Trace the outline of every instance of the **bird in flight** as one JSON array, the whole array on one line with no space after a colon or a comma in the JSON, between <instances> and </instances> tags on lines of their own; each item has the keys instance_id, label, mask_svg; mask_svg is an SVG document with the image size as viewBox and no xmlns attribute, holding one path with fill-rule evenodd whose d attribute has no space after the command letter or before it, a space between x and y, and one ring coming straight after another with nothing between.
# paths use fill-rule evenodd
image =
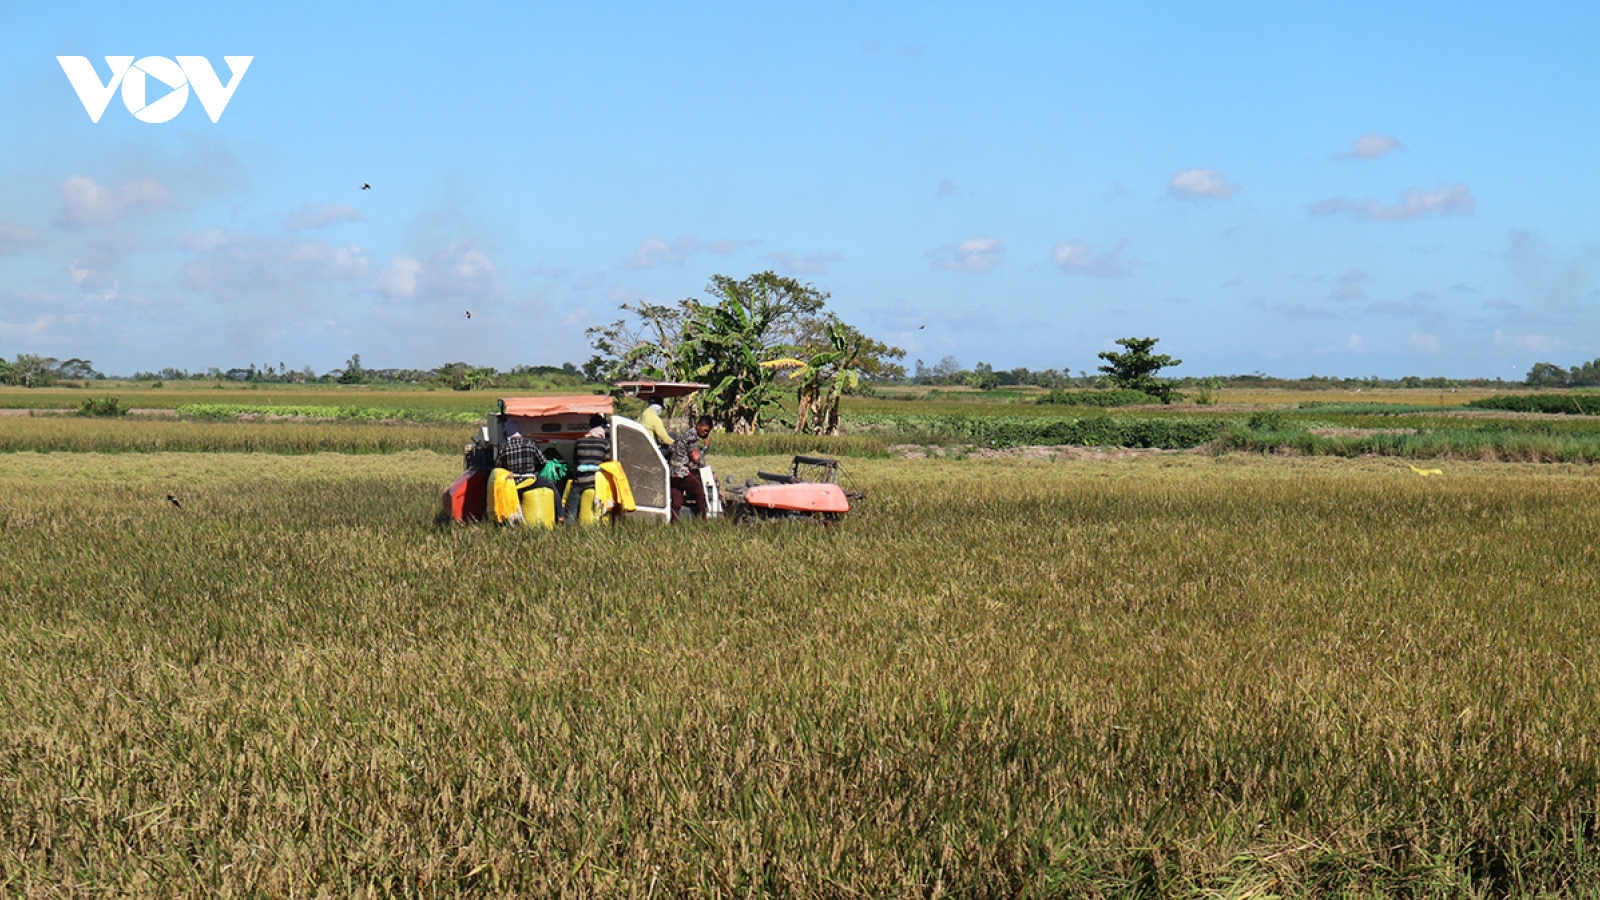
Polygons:
<instances>
[{"instance_id":1,"label":"bird in flight","mask_svg":"<svg viewBox=\"0 0 1600 900\"><path fill-rule=\"evenodd\" d=\"M371 185L368 183L364 183L361 188L361 190L371 190Z\"/></svg>"},{"instance_id":2,"label":"bird in flight","mask_svg":"<svg viewBox=\"0 0 1600 900\"><path fill-rule=\"evenodd\" d=\"M472 316L471 312L466 310L465 317L470 320Z\"/></svg>"},{"instance_id":3,"label":"bird in flight","mask_svg":"<svg viewBox=\"0 0 1600 900\"><path fill-rule=\"evenodd\" d=\"M173 494L168 494L167 498L173 507L181 509L180 501Z\"/></svg>"},{"instance_id":4,"label":"bird in flight","mask_svg":"<svg viewBox=\"0 0 1600 900\"><path fill-rule=\"evenodd\" d=\"M921 325L920 327L919 325L919 330L924 330L926 327L926 325Z\"/></svg>"}]
</instances>

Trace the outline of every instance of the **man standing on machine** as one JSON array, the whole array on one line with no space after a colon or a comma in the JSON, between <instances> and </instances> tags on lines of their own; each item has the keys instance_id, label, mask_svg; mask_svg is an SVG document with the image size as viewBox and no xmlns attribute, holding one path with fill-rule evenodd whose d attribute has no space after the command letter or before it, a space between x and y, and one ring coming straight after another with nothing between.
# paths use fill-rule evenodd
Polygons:
<instances>
[{"instance_id":1,"label":"man standing on machine","mask_svg":"<svg viewBox=\"0 0 1600 900\"><path fill-rule=\"evenodd\" d=\"M686 502L693 502L699 518L706 518L708 505L705 489L700 477L699 468L704 445L712 428L712 418L702 415L693 427L673 442L669 455L669 465L672 513L674 523L682 518L682 509Z\"/></svg>"}]
</instances>

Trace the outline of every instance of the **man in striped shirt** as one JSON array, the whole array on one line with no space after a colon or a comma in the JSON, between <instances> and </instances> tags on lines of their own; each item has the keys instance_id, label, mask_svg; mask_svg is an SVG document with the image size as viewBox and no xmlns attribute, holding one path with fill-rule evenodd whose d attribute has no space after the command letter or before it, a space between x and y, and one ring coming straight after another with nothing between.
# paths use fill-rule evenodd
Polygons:
<instances>
[{"instance_id":1,"label":"man in striped shirt","mask_svg":"<svg viewBox=\"0 0 1600 900\"><path fill-rule=\"evenodd\" d=\"M575 524L578 520L583 492L594 488L599 467L610 457L610 443L606 430L606 418L596 413L589 420L589 429L584 436L576 441L573 448L572 473L567 490L566 520Z\"/></svg>"}]
</instances>

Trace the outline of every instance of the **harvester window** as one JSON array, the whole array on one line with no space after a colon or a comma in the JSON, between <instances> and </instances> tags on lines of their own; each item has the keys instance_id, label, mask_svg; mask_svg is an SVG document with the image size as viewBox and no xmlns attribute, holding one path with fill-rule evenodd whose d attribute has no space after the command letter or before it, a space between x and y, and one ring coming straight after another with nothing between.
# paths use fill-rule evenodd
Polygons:
<instances>
[{"instance_id":1,"label":"harvester window","mask_svg":"<svg viewBox=\"0 0 1600 900\"><path fill-rule=\"evenodd\" d=\"M619 428L616 432L617 458L629 476L630 486L639 507L664 508L670 504L666 492L665 466L651 436L639 428Z\"/></svg>"}]
</instances>

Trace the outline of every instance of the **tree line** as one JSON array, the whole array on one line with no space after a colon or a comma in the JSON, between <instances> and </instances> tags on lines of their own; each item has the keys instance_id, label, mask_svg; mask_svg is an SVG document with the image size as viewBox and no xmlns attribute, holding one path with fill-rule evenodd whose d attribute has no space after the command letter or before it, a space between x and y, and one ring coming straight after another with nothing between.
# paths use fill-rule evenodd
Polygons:
<instances>
[{"instance_id":1,"label":"tree line","mask_svg":"<svg viewBox=\"0 0 1600 900\"><path fill-rule=\"evenodd\" d=\"M271 384L414 385L458 390L583 389L593 385L645 379L701 382L709 386L691 401L696 414L710 414L726 431L753 433L780 408L780 398L796 398L796 432L837 433L841 397L880 385L975 388L983 391L1025 386L1056 390L1113 388L1137 391L1170 403L1181 389L1195 389L1204 398L1223 386L1301 389L1508 387L1502 379L1401 378L1316 376L1288 379L1258 373L1202 377L1162 377L1182 361L1152 352L1158 338L1125 338L1115 341L1123 350L1100 352L1104 364L1095 370L999 368L981 360L969 370L951 355L930 366L919 358L909 370L901 364L906 352L869 336L825 308L830 295L809 284L768 271L739 279L715 274L700 297L669 304L621 303L617 321L586 330L594 353L584 365L518 365L507 371L457 360L429 369L369 369L355 353L341 367L319 374L307 366L295 371L282 362L193 372L175 368L135 373L130 380L145 382L229 381ZM21 354L9 361L0 355L0 385L39 387L107 379L89 360ZM1534 364L1522 383L1535 388L1600 387L1600 358L1566 369L1547 361Z\"/></svg>"}]
</instances>

